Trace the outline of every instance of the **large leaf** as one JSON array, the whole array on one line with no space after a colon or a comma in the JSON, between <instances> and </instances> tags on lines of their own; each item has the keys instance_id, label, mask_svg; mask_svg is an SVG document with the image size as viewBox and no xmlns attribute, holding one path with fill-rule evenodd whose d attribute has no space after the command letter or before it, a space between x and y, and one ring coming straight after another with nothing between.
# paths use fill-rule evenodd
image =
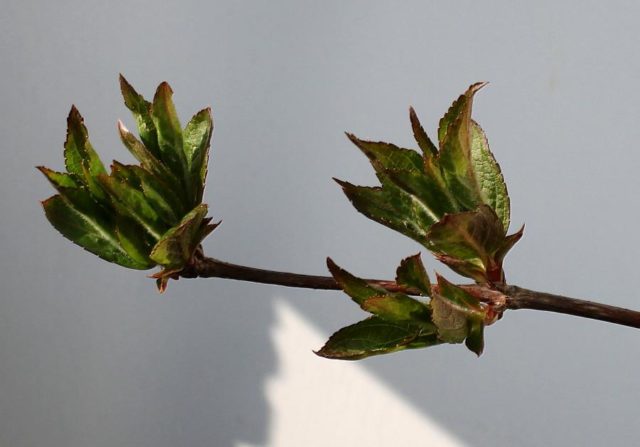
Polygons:
<instances>
[{"instance_id":1,"label":"large leaf","mask_svg":"<svg viewBox=\"0 0 640 447\"><path fill-rule=\"evenodd\" d=\"M448 188L454 195L459 203L467 210L473 209L483 202L479 183L474 168L471 152L471 114L474 93L485 84L473 84L452 106L440 123L439 135L440 143L439 162L444 180Z\"/></svg>"},{"instance_id":2,"label":"large leaf","mask_svg":"<svg viewBox=\"0 0 640 447\"><path fill-rule=\"evenodd\" d=\"M63 236L103 259L129 268L140 269L146 269L150 267L149 263L142 262L131 257L121 245L117 235L114 223L91 197L88 192L78 189L66 190L67 196L55 195L42 202L47 219Z\"/></svg>"},{"instance_id":3,"label":"large leaf","mask_svg":"<svg viewBox=\"0 0 640 447\"><path fill-rule=\"evenodd\" d=\"M333 359L352 360L409 349L421 348L436 345L441 343L433 332L424 333L422 329L410 323L391 322L381 318L374 316L355 324L346 327L333 334L327 342L316 354L320 356Z\"/></svg>"}]
</instances>

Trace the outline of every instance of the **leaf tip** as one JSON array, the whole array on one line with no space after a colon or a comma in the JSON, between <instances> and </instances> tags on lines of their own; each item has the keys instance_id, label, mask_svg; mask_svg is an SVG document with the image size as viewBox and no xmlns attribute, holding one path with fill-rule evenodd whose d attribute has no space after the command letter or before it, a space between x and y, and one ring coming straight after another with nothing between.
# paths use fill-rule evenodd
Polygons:
<instances>
[{"instance_id":1,"label":"leaf tip","mask_svg":"<svg viewBox=\"0 0 640 447\"><path fill-rule=\"evenodd\" d=\"M156 102L157 98L164 97L170 97L173 93L173 91L167 81L163 81L158 85L154 98L154 103Z\"/></svg>"}]
</instances>

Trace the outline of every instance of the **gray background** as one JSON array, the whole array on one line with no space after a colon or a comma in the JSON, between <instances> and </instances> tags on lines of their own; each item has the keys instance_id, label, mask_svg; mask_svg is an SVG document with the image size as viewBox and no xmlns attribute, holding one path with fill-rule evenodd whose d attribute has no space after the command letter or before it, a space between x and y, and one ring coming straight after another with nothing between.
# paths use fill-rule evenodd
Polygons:
<instances>
[{"instance_id":1,"label":"gray background","mask_svg":"<svg viewBox=\"0 0 640 447\"><path fill-rule=\"evenodd\" d=\"M514 225L527 224L524 238L507 258L507 278L515 284L638 308L637 278L640 111L638 9L637 2L474 1L316 2L298 0L241 2L63 1L3 0L0 18L1 175L0 446L225 446L239 442L265 444L270 417L262 386L277 369L269 337L274 296L284 296L328 334L362 314L339 293L283 289L221 280L179 281L160 297L144 274L104 263L63 239L46 223L38 201L51 195L51 188L33 167L41 164L61 169L66 114L73 101L86 118L94 145L104 159L130 160L117 139L115 118L133 124L118 95L118 71L149 97L162 79L171 82L182 119L210 103L216 125L206 200L223 224L206 242L206 252L231 262L310 273L324 273L327 254L356 274L390 277L400 259L419 250L418 245L354 212L331 176L371 185L375 180L365 159L341 134L346 129L362 137L412 145L407 109L412 103L430 133L452 100L475 80L492 81L479 95L474 114L485 129L510 186ZM630 329L558 315L515 311L487 331L487 349L479 360L459 346L418 351L365 360L364 365L419 408L473 446L634 445L640 436L638 334ZM429 260L429 269L446 269Z\"/></svg>"}]
</instances>

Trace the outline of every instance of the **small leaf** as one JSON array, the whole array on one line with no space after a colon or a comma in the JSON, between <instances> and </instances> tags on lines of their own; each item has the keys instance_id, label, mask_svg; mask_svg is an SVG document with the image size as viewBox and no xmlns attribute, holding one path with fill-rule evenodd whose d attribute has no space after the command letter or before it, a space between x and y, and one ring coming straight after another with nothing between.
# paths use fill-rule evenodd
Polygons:
<instances>
[{"instance_id":1,"label":"small leaf","mask_svg":"<svg viewBox=\"0 0 640 447\"><path fill-rule=\"evenodd\" d=\"M207 212L207 207L204 203L196 207L191 211L175 226L167 231L160 239L151 252L150 258L159 264L169 269L182 269L190 259L203 237L215 228L215 225L210 225L208 231L203 232L201 225L207 226L207 221L205 219Z\"/></svg>"},{"instance_id":2,"label":"small leaf","mask_svg":"<svg viewBox=\"0 0 640 447\"><path fill-rule=\"evenodd\" d=\"M76 180L69 174L54 171L43 166L38 166L37 169L45 175L45 176L56 189L57 191L61 188L77 188L80 186Z\"/></svg>"},{"instance_id":3,"label":"small leaf","mask_svg":"<svg viewBox=\"0 0 640 447\"><path fill-rule=\"evenodd\" d=\"M376 142L361 140L351 134L347 133L347 137L369 158L376 172L382 172L386 170L415 170L422 171L423 167L423 159L416 151L400 148L392 144L381 142Z\"/></svg>"},{"instance_id":4,"label":"small leaf","mask_svg":"<svg viewBox=\"0 0 640 447\"><path fill-rule=\"evenodd\" d=\"M213 129L213 123L210 108L207 108L194 115L185 128L183 133L184 149L190 178L194 205L201 202L205 184L210 143Z\"/></svg>"},{"instance_id":5,"label":"small leaf","mask_svg":"<svg viewBox=\"0 0 640 447\"><path fill-rule=\"evenodd\" d=\"M396 272L396 282L401 285L419 290L423 296L432 296L431 285L428 275L421 260L420 253L403 259Z\"/></svg>"},{"instance_id":6,"label":"small leaf","mask_svg":"<svg viewBox=\"0 0 640 447\"><path fill-rule=\"evenodd\" d=\"M327 358L347 360L356 360L371 356L395 352L407 349L421 348L436 345L441 343L433 333L423 334L420 329L409 323L390 322L378 317L373 316L356 324L346 327L333 334L327 342L316 354Z\"/></svg>"},{"instance_id":7,"label":"small leaf","mask_svg":"<svg viewBox=\"0 0 640 447\"><path fill-rule=\"evenodd\" d=\"M452 343L460 343L466 339L468 347L479 355L482 350L482 334L485 312L477 299L469 294L463 289L449 282L444 278L438 275L438 293L434 294L431 304L433 321L437 328L440 339L445 342Z\"/></svg>"},{"instance_id":8,"label":"small leaf","mask_svg":"<svg viewBox=\"0 0 640 447\"><path fill-rule=\"evenodd\" d=\"M105 200L106 196L104 192L97 181L98 176L107 173L97 154L90 143L87 129L84 124L84 120L75 106L72 107L67 119L67 137L64 145L65 149L64 151L65 163L68 173L86 185L94 196L100 200Z\"/></svg>"},{"instance_id":9,"label":"small leaf","mask_svg":"<svg viewBox=\"0 0 640 447\"><path fill-rule=\"evenodd\" d=\"M390 292L382 287L370 283L353 275L337 266L331 259L327 257L327 265L332 275L343 291L353 299L364 310L389 321L410 321L419 326L425 331L436 330L431 323L429 308L424 304L404 294Z\"/></svg>"},{"instance_id":10,"label":"small leaf","mask_svg":"<svg viewBox=\"0 0 640 447\"><path fill-rule=\"evenodd\" d=\"M138 94L135 90L122 75L119 76L121 89L126 107L131 111L135 120L141 140L154 157L160 159L161 155L160 149L158 143L158 138L156 129L151 116L151 103L145 100L142 95Z\"/></svg>"},{"instance_id":11,"label":"small leaf","mask_svg":"<svg viewBox=\"0 0 640 447\"><path fill-rule=\"evenodd\" d=\"M115 227L98 204L94 202L88 192L78 189L66 191L68 199L56 194L42 203L47 219L63 236L92 253L107 261L119 264L125 267L136 269L148 269L148 264L140 262L132 258L120 244L115 232Z\"/></svg>"},{"instance_id":12,"label":"small leaf","mask_svg":"<svg viewBox=\"0 0 640 447\"><path fill-rule=\"evenodd\" d=\"M187 184L188 176L187 164L183 147L182 128L179 121L172 98L173 93L168 83L164 82L158 86L155 94L151 108L151 116L157 132L159 149L161 154L161 159L168 167L178 177L182 179L183 183Z\"/></svg>"},{"instance_id":13,"label":"small leaf","mask_svg":"<svg viewBox=\"0 0 640 447\"><path fill-rule=\"evenodd\" d=\"M479 282L503 282L503 276L501 259L497 259L496 255L502 246L504 238L502 225L494 211L488 205L481 205L476 211L472 211L447 215L439 222L433 225L429 230L427 248L433 252L437 258L446 264L459 274L472 278Z\"/></svg>"},{"instance_id":14,"label":"small leaf","mask_svg":"<svg viewBox=\"0 0 640 447\"><path fill-rule=\"evenodd\" d=\"M484 323L482 319L476 318L469 318L469 333L465 341L466 347L473 352L478 356L480 356L484 349Z\"/></svg>"},{"instance_id":15,"label":"small leaf","mask_svg":"<svg viewBox=\"0 0 640 447\"><path fill-rule=\"evenodd\" d=\"M183 193L180 181L167 166L162 163L150 150L131 133L128 130L121 121L118 121L118 130L123 143L136 159L140 162L142 167L148 171L157 178L168 184L177 194ZM185 195L182 201L188 201Z\"/></svg>"},{"instance_id":16,"label":"small leaf","mask_svg":"<svg viewBox=\"0 0 640 447\"><path fill-rule=\"evenodd\" d=\"M446 114L441 119L439 123L438 134L438 139L441 146L442 146L449 132L450 128L458 117L462 114L467 114L469 119L471 115L471 102L473 97L477 91L486 86L487 82L479 82L471 85L466 92L459 96L457 100L453 102Z\"/></svg>"},{"instance_id":17,"label":"small leaf","mask_svg":"<svg viewBox=\"0 0 640 447\"><path fill-rule=\"evenodd\" d=\"M523 235L524 229L524 224L516 233L509 235L505 237L501 246L497 251L495 255L495 258L497 262L501 263L509 250L520 240Z\"/></svg>"},{"instance_id":18,"label":"small leaf","mask_svg":"<svg viewBox=\"0 0 640 447\"><path fill-rule=\"evenodd\" d=\"M410 120L412 127L413 133L417 143L426 158L436 157L438 154L438 150L437 148L428 136L421 124L413 107L410 107Z\"/></svg>"}]
</instances>

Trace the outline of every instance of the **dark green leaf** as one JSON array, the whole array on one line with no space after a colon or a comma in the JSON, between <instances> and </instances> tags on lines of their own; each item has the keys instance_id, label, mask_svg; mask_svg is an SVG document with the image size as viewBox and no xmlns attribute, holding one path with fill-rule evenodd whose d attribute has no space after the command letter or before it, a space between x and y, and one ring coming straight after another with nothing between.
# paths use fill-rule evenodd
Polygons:
<instances>
[{"instance_id":1,"label":"dark green leaf","mask_svg":"<svg viewBox=\"0 0 640 447\"><path fill-rule=\"evenodd\" d=\"M154 157L161 158L161 153L159 148L157 132L151 116L151 103L145 100L142 95L138 94L135 90L121 74L120 77L120 84L122 93L126 107L131 111L135 120L141 140Z\"/></svg>"},{"instance_id":2,"label":"dark green leaf","mask_svg":"<svg viewBox=\"0 0 640 447\"><path fill-rule=\"evenodd\" d=\"M114 171L113 175L119 178L124 177L124 182L130 184L136 189L142 192L150 206L154 208L161 220L170 227L178 223L183 213L183 205L170 186L164 183L162 179L155 176L139 166L127 166L114 162Z\"/></svg>"},{"instance_id":3,"label":"dark green leaf","mask_svg":"<svg viewBox=\"0 0 640 447\"><path fill-rule=\"evenodd\" d=\"M78 189L66 191L67 198L57 195L51 197L42 203L46 215L49 221L63 236L103 259L129 268L140 269L149 268L148 264L140 262L132 258L121 245L115 233L115 227L113 223L96 202L91 197L88 192Z\"/></svg>"},{"instance_id":4,"label":"dark green leaf","mask_svg":"<svg viewBox=\"0 0 640 447\"><path fill-rule=\"evenodd\" d=\"M408 257L401 261L401 263L396 272L396 282L401 285L419 290L423 296L432 296L431 285L428 275L421 260L419 252L418 254Z\"/></svg>"},{"instance_id":5,"label":"dark green leaf","mask_svg":"<svg viewBox=\"0 0 640 447\"><path fill-rule=\"evenodd\" d=\"M103 187L107 190L118 213L132 218L148 232L155 240L159 240L169 226L164 223L159 213L141 191L135 187L136 179L128 173L123 165L114 164L113 168L113 172L111 176L104 175L99 178Z\"/></svg>"},{"instance_id":6,"label":"dark green leaf","mask_svg":"<svg viewBox=\"0 0 640 447\"><path fill-rule=\"evenodd\" d=\"M137 160L140 161L142 167L151 173L151 174L165 183L178 195L184 192L181 184L179 178L174 175L169 168L165 165L141 142L131 133L126 128L122 122L118 120L118 128L122 142ZM186 194L181 201L187 201ZM182 207L179 209L182 211Z\"/></svg>"},{"instance_id":7,"label":"dark green leaf","mask_svg":"<svg viewBox=\"0 0 640 447\"><path fill-rule=\"evenodd\" d=\"M428 227L435 222L432 216L425 208L423 203L404 191L387 179L382 178L383 187L372 187L356 186L349 183L335 179L342 187L344 192L357 210L369 218L395 230L413 239L422 244L426 244L426 235Z\"/></svg>"},{"instance_id":8,"label":"dark green leaf","mask_svg":"<svg viewBox=\"0 0 640 447\"><path fill-rule=\"evenodd\" d=\"M67 134L64 153L65 163L68 173L86 185L94 196L100 200L104 200L107 197L97 181L98 176L107 173L97 154L94 150L89 140L89 136L82 117L76 107L72 106L71 110L67 119Z\"/></svg>"},{"instance_id":9,"label":"dark green leaf","mask_svg":"<svg viewBox=\"0 0 640 447\"><path fill-rule=\"evenodd\" d=\"M204 189L207 171L207 164L210 144L213 128L213 123L210 108L207 108L194 115L185 128L183 135L185 156L187 160L187 164L191 181L191 187L193 194L193 202L196 204L201 202Z\"/></svg>"},{"instance_id":10,"label":"dark green leaf","mask_svg":"<svg viewBox=\"0 0 640 447\"><path fill-rule=\"evenodd\" d=\"M157 132L159 149L161 154L161 159L177 177L181 178L185 185L188 178L188 171L186 159L183 147L183 143L182 128L175 109L172 98L173 93L168 83L164 82L158 86L155 94L151 108L151 116Z\"/></svg>"},{"instance_id":11,"label":"dark green leaf","mask_svg":"<svg viewBox=\"0 0 640 447\"><path fill-rule=\"evenodd\" d=\"M484 324L483 320L479 318L475 318L471 317L469 320L469 333L465 341L466 347L473 352L478 356L482 354L484 347Z\"/></svg>"},{"instance_id":12,"label":"dark green leaf","mask_svg":"<svg viewBox=\"0 0 640 447\"><path fill-rule=\"evenodd\" d=\"M347 360L356 360L371 356L395 352L407 349L420 348L436 345L441 343L433 333L423 334L420 328L416 327L409 323L390 322L374 316L353 325L344 328L333 334L327 342L316 354L327 358Z\"/></svg>"},{"instance_id":13,"label":"dark green leaf","mask_svg":"<svg viewBox=\"0 0 640 447\"><path fill-rule=\"evenodd\" d=\"M156 265L149 257L150 253L155 241L150 236L144 228L131 218L117 213L115 217L116 223L115 232L118 238L120 244L130 257L141 265L145 265L145 268L150 268Z\"/></svg>"},{"instance_id":14,"label":"dark green leaf","mask_svg":"<svg viewBox=\"0 0 640 447\"><path fill-rule=\"evenodd\" d=\"M69 174L54 171L43 166L38 166L37 169L41 171L57 191L61 188L77 188L81 185Z\"/></svg>"}]
</instances>

